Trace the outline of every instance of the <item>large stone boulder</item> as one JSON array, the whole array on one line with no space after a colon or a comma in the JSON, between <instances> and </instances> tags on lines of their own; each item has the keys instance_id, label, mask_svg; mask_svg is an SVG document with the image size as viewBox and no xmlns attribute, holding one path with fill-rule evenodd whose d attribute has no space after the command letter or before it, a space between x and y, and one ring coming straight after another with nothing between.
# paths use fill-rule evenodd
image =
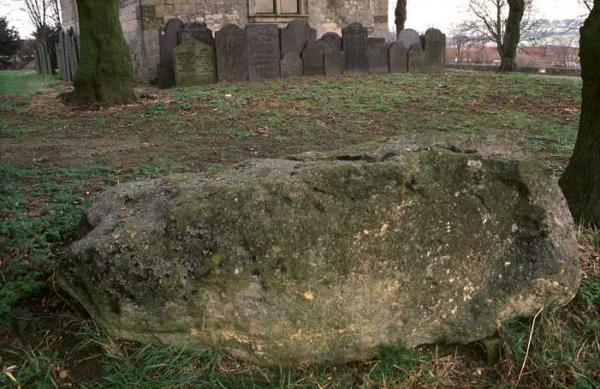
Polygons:
<instances>
[{"instance_id":1,"label":"large stone boulder","mask_svg":"<svg viewBox=\"0 0 600 389\"><path fill-rule=\"evenodd\" d=\"M551 173L538 162L506 159L442 147L425 148L400 141L325 154L311 153L285 159L253 160L220 172L181 175L119 185L102 194L86 215L87 235L72 245L71 253L62 263L58 278L62 286L88 309L92 316L114 336L142 342L158 341L190 347L217 343L235 356L268 365L298 366L303 364L363 360L375 356L381 347L402 344L408 346L436 343L467 343L493 336L499 325L516 317L535 315L542 306L549 309L567 303L575 294L580 280L575 228L564 199Z\"/></svg>"}]
</instances>

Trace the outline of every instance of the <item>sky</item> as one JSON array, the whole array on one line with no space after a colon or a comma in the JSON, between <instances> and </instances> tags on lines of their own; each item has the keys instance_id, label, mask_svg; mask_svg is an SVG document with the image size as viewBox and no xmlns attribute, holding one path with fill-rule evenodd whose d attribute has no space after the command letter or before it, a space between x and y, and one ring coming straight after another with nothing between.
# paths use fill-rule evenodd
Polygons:
<instances>
[{"instance_id":1,"label":"sky","mask_svg":"<svg viewBox=\"0 0 600 389\"><path fill-rule=\"evenodd\" d=\"M406 26L423 32L430 27L436 27L448 33L453 26L468 18L467 8L468 0L408 0L408 18ZM540 17L550 19L562 19L575 18L583 13L583 8L579 5L578 0L534 0ZM22 38L29 37L33 29L25 10L24 0L0 0L0 16L7 16L10 24L17 28ZM393 24L393 9L395 5L395 0L390 0L390 23Z\"/></svg>"},{"instance_id":2,"label":"sky","mask_svg":"<svg viewBox=\"0 0 600 389\"><path fill-rule=\"evenodd\" d=\"M406 27L415 29L420 32L424 32L428 27L435 27L445 32L449 32L452 26L470 18L467 11L469 0L408 0L407 18ZM584 13L584 8L579 4L578 0L534 0L535 7L538 17L551 20L576 18ZM393 25L394 19L393 13L395 5L395 0L389 0L390 12L390 24Z\"/></svg>"}]
</instances>

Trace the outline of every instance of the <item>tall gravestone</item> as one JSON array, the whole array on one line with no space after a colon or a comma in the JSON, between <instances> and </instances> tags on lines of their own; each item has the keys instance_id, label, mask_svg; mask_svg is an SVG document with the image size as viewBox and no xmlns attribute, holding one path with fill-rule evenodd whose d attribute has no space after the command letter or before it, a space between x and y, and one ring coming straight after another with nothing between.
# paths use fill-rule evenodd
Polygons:
<instances>
[{"instance_id":1,"label":"tall gravestone","mask_svg":"<svg viewBox=\"0 0 600 389\"><path fill-rule=\"evenodd\" d=\"M384 38L368 38L368 69L370 73L375 73L380 74L389 72L389 67L388 46Z\"/></svg>"},{"instance_id":2,"label":"tall gravestone","mask_svg":"<svg viewBox=\"0 0 600 389\"><path fill-rule=\"evenodd\" d=\"M426 72L425 65L425 53L420 42L414 44L410 47L408 56L409 60L409 65L408 69L411 74L421 74Z\"/></svg>"},{"instance_id":3,"label":"tall gravestone","mask_svg":"<svg viewBox=\"0 0 600 389\"><path fill-rule=\"evenodd\" d=\"M281 30L281 57L283 58L285 54L291 52L300 55L309 42L314 41L314 37L312 35L312 30L308 23L303 19L295 19L289 23L286 27Z\"/></svg>"},{"instance_id":4,"label":"tall gravestone","mask_svg":"<svg viewBox=\"0 0 600 389\"><path fill-rule=\"evenodd\" d=\"M173 53L174 57L175 83L177 87L184 87L208 84L217 82L216 56L214 47L199 40L191 39L182 43L174 49Z\"/></svg>"},{"instance_id":5,"label":"tall gravestone","mask_svg":"<svg viewBox=\"0 0 600 389\"><path fill-rule=\"evenodd\" d=\"M67 30L66 49L67 61L67 65L69 69L70 77L70 81L74 80L78 70L79 62L79 51L78 38L74 29L72 27Z\"/></svg>"},{"instance_id":6,"label":"tall gravestone","mask_svg":"<svg viewBox=\"0 0 600 389\"><path fill-rule=\"evenodd\" d=\"M345 54L345 70L348 72L364 72L368 71L368 49L367 45L368 39L368 30L359 23L352 23L343 29L342 37L343 41L343 46Z\"/></svg>"},{"instance_id":7,"label":"tall gravestone","mask_svg":"<svg viewBox=\"0 0 600 389\"><path fill-rule=\"evenodd\" d=\"M36 70L41 74L52 74L53 71L50 57L48 51L47 45L44 43L37 43L34 47L35 52L36 64Z\"/></svg>"},{"instance_id":8,"label":"tall gravestone","mask_svg":"<svg viewBox=\"0 0 600 389\"><path fill-rule=\"evenodd\" d=\"M57 62L61 79L67 81L73 81L77 71L78 57L77 39L73 28L67 29L69 30L61 29L58 34L58 43L56 46Z\"/></svg>"},{"instance_id":9,"label":"tall gravestone","mask_svg":"<svg viewBox=\"0 0 600 389\"><path fill-rule=\"evenodd\" d=\"M65 55L65 34L63 30L60 30L58 33L59 42L55 46L55 50L57 58L57 62L60 80L68 80L68 72L66 64Z\"/></svg>"},{"instance_id":10,"label":"tall gravestone","mask_svg":"<svg viewBox=\"0 0 600 389\"><path fill-rule=\"evenodd\" d=\"M293 52L287 52L281 60L280 64L281 76L283 78L294 77L298 77L304 75L303 66L303 62L301 57L297 54Z\"/></svg>"},{"instance_id":11,"label":"tall gravestone","mask_svg":"<svg viewBox=\"0 0 600 389\"><path fill-rule=\"evenodd\" d=\"M173 51L179 43L179 34L185 24L179 19L170 19L163 29L162 27L159 32L159 54L158 77L158 84L159 88L171 88L175 86L174 68L173 59Z\"/></svg>"},{"instance_id":12,"label":"tall gravestone","mask_svg":"<svg viewBox=\"0 0 600 389\"><path fill-rule=\"evenodd\" d=\"M390 71L392 73L408 73L408 49L404 47L404 44L400 42L394 42L390 47L389 51Z\"/></svg>"},{"instance_id":13,"label":"tall gravestone","mask_svg":"<svg viewBox=\"0 0 600 389\"><path fill-rule=\"evenodd\" d=\"M413 45L417 43L421 43L421 39L417 31L413 29L404 29L398 34L397 41L403 45L406 50L409 50Z\"/></svg>"},{"instance_id":14,"label":"tall gravestone","mask_svg":"<svg viewBox=\"0 0 600 389\"><path fill-rule=\"evenodd\" d=\"M426 31L424 38L425 54L425 67L427 72L432 73L440 73L444 71L445 64L446 42L446 37L439 29L431 28Z\"/></svg>"},{"instance_id":15,"label":"tall gravestone","mask_svg":"<svg viewBox=\"0 0 600 389\"><path fill-rule=\"evenodd\" d=\"M308 44L302 53L303 66L304 70L304 75L310 76L319 75L325 75L324 64L324 46L317 42L313 42Z\"/></svg>"},{"instance_id":16,"label":"tall gravestone","mask_svg":"<svg viewBox=\"0 0 600 389\"><path fill-rule=\"evenodd\" d=\"M324 47L326 51L341 51L343 50L341 37L335 32L327 32L318 40Z\"/></svg>"},{"instance_id":17,"label":"tall gravestone","mask_svg":"<svg viewBox=\"0 0 600 389\"><path fill-rule=\"evenodd\" d=\"M248 62L245 32L237 26L232 24L228 24L216 33L216 49L218 73L219 81L226 81L231 82L248 80Z\"/></svg>"},{"instance_id":18,"label":"tall gravestone","mask_svg":"<svg viewBox=\"0 0 600 389\"><path fill-rule=\"evenodd\" d=\"M180 43L191 39L195 39L204 42L213 46L215 45L215 40L213 35L213 31L209 28L206 23L193 22L191 23L185 24L179 33L179 41Z\"/></svg>"},{"instance_id":19,"label":"tall gravestone","mask_svg":"<svg viewBox=\"0 0 600 389\"><path fill-rule=\"evenodd\" d=\"M246 27L246 40L248 56L248 69L250 81L254 81L278 78L280 77L280 53L279 30L276 24L251 24Z\"/></svg>"}]
</instances>

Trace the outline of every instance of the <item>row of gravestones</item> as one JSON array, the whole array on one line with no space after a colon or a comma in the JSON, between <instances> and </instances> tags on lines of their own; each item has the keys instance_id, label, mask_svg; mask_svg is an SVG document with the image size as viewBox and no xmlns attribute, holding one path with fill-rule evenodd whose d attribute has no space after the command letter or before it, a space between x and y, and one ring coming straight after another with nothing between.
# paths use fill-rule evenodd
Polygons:
<instances>
[{"instance_id":1,"label":"row of gravestones","mask_svg":"<svg viewBox=\"0 0 600 389\"><path fill-rule=\"evenodd\" d=\"M52 74L52 64L50 56L47 45L44 43L39 42L34 45L35 66L36 70L40 74Z\"/></svg>"},{"instance_id":2,"label":"row of gravestones","mask_svg":"<svg viewBox=\"0 0 600 389\"><path fill-rule=\"evenodd\" d=\"M73 81L77 72L79 61L79 49L77 36L72 27L67 30L59 30L59 41L56 45L57 62L59 71L59 75L62 80Z\"/></svg>"},{"instance_id":3,"label":"row of gravestones","mask_svg":"<svg viewBox=\"0 0 600 389\"><path fill-rule=\"evenodd\" d=\"M292 21L283 30L274 24L250 24L243 30L231 24L225 26L213 36L212 31L203 23L186 24L174 18L160 32L159 86L163 88L198 85L222 81L252 81L306 75L337 75L347 72L364 72L379 73L396 72L431 73L444 71L446 36L436 29L429 29L422 38L416 31L408 29L401 32L396 42L388 45L383 38L369 38L367 28L356 22L343 29L342 37L335 33L327 33L317 41L316 32L306 21L300 19Z\"/></svg>"}]
</instances>

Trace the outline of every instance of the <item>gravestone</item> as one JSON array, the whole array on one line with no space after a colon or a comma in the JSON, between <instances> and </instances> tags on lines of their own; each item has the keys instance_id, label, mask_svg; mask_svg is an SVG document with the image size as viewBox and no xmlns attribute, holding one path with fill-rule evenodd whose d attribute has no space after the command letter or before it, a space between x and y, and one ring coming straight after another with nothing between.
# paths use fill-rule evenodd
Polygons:
<instances>
[{"instance_id":1,"label":"gravestone","mask_svg":"<svg viewBox=\"0 0 600 389\"><path fill-rule=\"evenodd\" d=\"M319 75L325 75L324 64L324 47L320 43L314 42L308 44L302 53L303 66L304 70L304 75L310 76Z\"/></svg>"},{"instance_id":2,"label":"gravestone","mask_svg":"<svg viewBox=\"0 0 600 389\"><path fill-rule=\"evenodd\" d=\"M279 30L276 24L249 24L246 28L246 39L248 58L249 80L254 81L278 78L280 77L280 63Z\"/></svg>"},{"instance_id":3,"label":"gravestone","mask_svg":"<svg viewBox=\"0 0 600 389\"><path fill-rule=\"evenodd\" d=\"M409 60L409 65L408 69L411 74L418 74L425 73L425 53L420 42L414 44L410 47L408 56Z\"/></svg>"},{"instance_id":4,"label":"gravestone","mask_svg":"<svg viewBox=\"0 0 600 389\"><path fill-rule=\"evenodd\" d=\"M393 73L408 73L408 51L401 42L395 42L390 46L389 50L390 72Z\"/></svg>"},{"instance_id":5,"label":"gravestone","mask_svg":"<svg viewBox=\"0 0 600 389\"><path fill-rule=\"evenodd\" d=\"M227 24L221 30L216 33L216 50L219 81L226 81L231 82L248 80L248 62L245 32L237 26L232 24Z\"/></svg>"},{"instance_id":6,"label":"gravestone","mask_svg":"<svg viewBox=\"0 0 600 389\"><path fill-rule=\"evenodd\" d=\"M67 34L66 47L67 53L67 66L69 67L70 77L70 81L74 80L78 70L79 60L79 51L78 38L76 34L74 29L72 27L68 29Z\"/></svg>"},{"instance_id":7,"label":"gravestone","mask_svg":"<svg viewBox=\"0 0 600 389\"><path fill-rule=\"evenodd\" d=\"M421 44L421 40L419 35L418 32L413 29L407 29L403 30L398 34L397 41L398 42L402 44L408 51L414 44L418 43Z\"/></svg>"},{"instance_id":8,"label":"gravestone","mask_svg":"<svg viewBox=\"0 0 600 389\"><path fill-rule=\"evenodd\" d=\"M326 76L335 76L343 74L345 65L345 56L343 51L325 50L324 55L324 70Z\"/></svg>"},{"instance_id":9,"label":"gravestone","mask_svg":"<svg viewBox=\"0 0 600 389\"><path fill-rule=\"evenodd\" d=\"M368 30L359 23L352 23L343 29L343 46L345 54L345 70L348 72L364 72L368 71L368 51L367 46L368 34Z\"/></svg>"},{"instance_id":10,"label":"gravestone","mask_svg":"<svg viewBox=\"0 0 600 389\"><path fill-rule=\"evenodd\" d=\"M162 27L159 32L159 53L158 86L163 89L167 88L171 88L175 86L174 68L173 61L173 51L179 43L179 32L184 28L184 23L178 19L170 19L163 29Z\"/></svg>"},{"instance_id":11,"label":"gravestone","mask_svg":"<svg viewBox=\"0 0 600 389\"><path fill-rule=\"evenodd\" d=\"M68 80L68 72L67 67L65 64L64 35L64 31L60 30L58 33L59 42L55 46L59 76L60 80Z\"/></svg>"},{"instance_id":12,"label":"gravestone","mask_svg":"<svg viewBox=\"0 0 600 389\"><path fill-rule=\"evenodd\" d=\"M443 72L445 64L446 37L439 29L431 28L426 31L424 38L425 54L425 68L428 73L439 73Z\"/></svg>"},{"instance_id":13,"label":"gravestone","mask_svg":"<svg viewBox=\"0 0 600 389\"><path fill-rule=\"evenodd\" d=\"M199 40L208 44L215 46L215 40L213 35L213 31L209 28L206 23L191 22L193 23L185 24L181 31L179 33L179 42L181 43L188 40L193 39Z\"/></svg>"},{"instance_id":14,"label":"gravestone","mask_svg":"<svg viewBox=\"0 0 600 389\"><path fill-rule=\"evenodd\" d=\"M78 68L78 56L77 37L72 27L66 30L62 28L58 34L58 42L56 46L57 62L59 69L60 79L67 81L73 81Z\"/></svg>"},{"instance_id":15,"label":"gravestone","mask_svg":"<svg viewBox=\"0 0 600 389\"><path fill-rule=\"evenodd\" d=\"M328 32L323 35L318 41L324 46L325 51L342 51L342 40L340 36L334 32Z\"/></svg>"},{"instance_id":16,"label":"gravestone","mask_svg":"<svg viewBox=\"0 0 600 389\"><path fill-rule=\"evenodd\" d=\"M280 63L281 75L282 78L293 77L298 77L303 75L303 62L301 57L297 54L293 52L289 52L285 54Z\"/></svg>"},{"instance_id":17,"label":"gravestone","mask_svg":"<svg viewBox=\"0 0 600 389\"><path fill-rule=\"evenodd\" d=\"M312 30L308 23L303 19L295 19L289 23L286 27L281 30L281 56L282 58L289 52L300 55L306 46L308 42L316 40L312 36Z\"/></svg>"},{"instance_id":18,"label":"gravestone","mask_svg":"<svg viewBox=\"0 0 600 389\"><path fill-rule=\"evenodd\" d=\"M217 82L216 56L214 47L200 40L190 39L177 46L173 52L174 56L175 82L177 87L182 87L209 84Z\"/></svg>"},{"instance_id":19,"label":"gravestone","mask_svg":"<svg viewBox=\"0 0 600 389\"><path fill-rule=\"evenodd\" d=\"M368 38L368 67L369 73L389 73L389 67L388 46L384 38Z\"/></svg>"}]
</instances>

